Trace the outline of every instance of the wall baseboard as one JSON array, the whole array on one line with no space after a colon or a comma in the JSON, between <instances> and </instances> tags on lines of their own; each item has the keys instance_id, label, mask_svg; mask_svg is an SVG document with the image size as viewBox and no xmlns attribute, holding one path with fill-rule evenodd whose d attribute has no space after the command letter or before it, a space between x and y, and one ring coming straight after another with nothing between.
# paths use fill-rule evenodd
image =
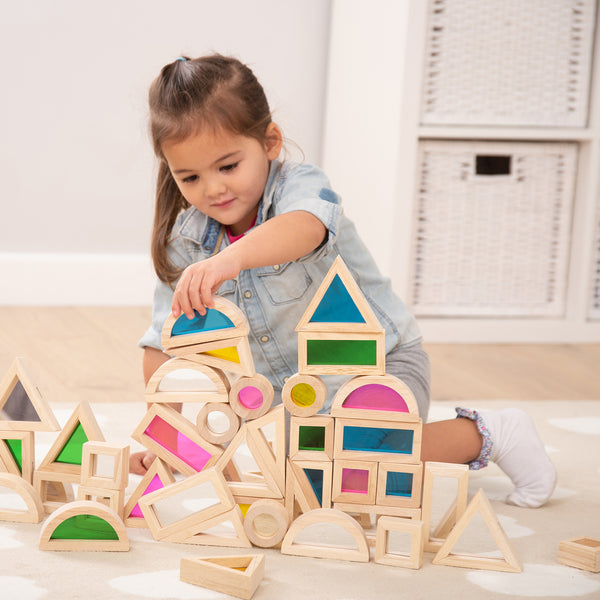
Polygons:
<instances>
[{"instance_id":1,"label":"wall baseboard","mask_svg":"<svg viewBox=\"0 0 600 600\"><path fill-rule=\"evenodd\" d=\"M146 306L152 303L155 278L150 257L145 254L115 254L19 253L0 253L0 306L68 306L72 305L87 306Z\"/></svg>"}]
</instances>

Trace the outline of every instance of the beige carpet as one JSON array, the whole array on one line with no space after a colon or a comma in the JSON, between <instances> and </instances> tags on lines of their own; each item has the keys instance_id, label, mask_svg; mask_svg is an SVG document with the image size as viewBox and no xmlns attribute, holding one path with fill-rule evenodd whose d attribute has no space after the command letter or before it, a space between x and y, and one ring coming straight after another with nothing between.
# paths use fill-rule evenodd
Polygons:
<instances>
[{"instance_id":1,"label":"beige carpet","mask_svg":"<svg viewBox=\"0 0 600 600\"><path fill-rule=\"evenodd\" d=\"M502 500L511 489L510 481L495 466L470 474L469 485L470 496L483 487L524 566L523 573L515 574L432 565L432 554L426 554L422 568L417 571L382 565L286 556L275 550L251 550L266 555L265 576L254 597L258 600L309 600L313 599L350 600L401 598L453 599L488 598L600 598L600 575L564 566L556 562L559 541L577 536L600 538L600 401L548 402L519 402L533 417L559 473L558 486L550 502L541 509L525 509L506 505ZM221 599L227 596L179 581L179 562L182 557L245 553L249 550L195 546L155 542L147 530L128 529L131 548L128 553L42 552L37 547L41 526L0 522L0 599L160 599ZM103 404L92 405L107 441L126 442L146 410L142 404ZM491 540L483 523L474 522L463 544L474 543L480 553ZM44 457L56 434L36 434L37 463ZM451 405L437 403L432 408L430 420L438 420L454 414ZM64 424L75 406L70 404L55 404L53 408L59 421ZM479 402L474 408L494 408L508 406L507 402ZM10 506L13 495L0 491L0 506ZM139 479L131 476L128 490L132 491Z\"/></svg>"}]
</instances>

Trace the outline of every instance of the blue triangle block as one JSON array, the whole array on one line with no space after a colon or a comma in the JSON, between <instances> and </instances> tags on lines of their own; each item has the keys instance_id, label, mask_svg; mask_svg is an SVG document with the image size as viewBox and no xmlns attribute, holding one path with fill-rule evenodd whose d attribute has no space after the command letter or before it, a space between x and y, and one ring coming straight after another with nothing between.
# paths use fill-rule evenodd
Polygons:
<instances>
[{"instance_id":1,"label":"blue triangle block","mask_svg":"<svg viewBox=\"0 0 600 600\"><path fill-rule=\"evenodd\" d=\"M194 318L188 319L184 313L177 319L172 328L171 335L175 336L193 333L197 333L232 328L234 327L233 321L223 313L215 309L207 309L206 315L202 316L196 311L194 311Z\"/></svg>"},{"instance_id":2,"label":"blue triangle block","mask_svg":"<svg viewBox=\"0 0 600 600\"><path fill-rule=\"evenodd\" d=\"M365 323L365 319L357 307L343 283L338 275L336 274L312 316L309 322L326 323Z\"/></svg>"},{"instance_id":3,"label":"blue triangle block","mask_svg":"<svg viewBox=\"0 0 600 600\"><path fill-rule=\"evenodd\" d=\"M315 494L320 505L322 505L323 501L323 483L324 475L322 470L318 469L311 469L305 468L304 471Z\"/></svg>"}]
</instances>

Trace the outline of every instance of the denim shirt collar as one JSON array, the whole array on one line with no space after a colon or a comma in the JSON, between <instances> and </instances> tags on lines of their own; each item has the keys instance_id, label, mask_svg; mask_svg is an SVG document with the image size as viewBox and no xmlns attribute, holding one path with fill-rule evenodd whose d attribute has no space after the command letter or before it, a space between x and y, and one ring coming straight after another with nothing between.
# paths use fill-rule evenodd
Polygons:
<instances>
[{"instance_id":1,"label":"denim shirt collar","mask_svg":"<svg viewBox=\"0 0 600 600\"><path fill-rule=\"evenodd\" d=\"M217 250L216 245L219 240L222 225L215 220L203 214L194 207L191 207L183 213L181 225L178 232L180 236L197 244L200 244L204 251L211 254ZM263 195L259 203L256 225L260 225L268 219L270 209L272 205L276 187L282 168L282 164L277 160L273 160L270 165L267 181Z\"/></svg>"}]
</instances>

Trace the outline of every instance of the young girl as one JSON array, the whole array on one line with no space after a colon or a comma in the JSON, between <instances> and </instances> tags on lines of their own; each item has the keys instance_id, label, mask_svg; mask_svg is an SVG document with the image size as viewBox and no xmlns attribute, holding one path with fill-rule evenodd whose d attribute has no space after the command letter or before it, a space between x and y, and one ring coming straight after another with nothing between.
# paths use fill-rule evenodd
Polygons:
<instances>
[{"instance_id":1,"label":"young girl","mask_svg":"<svg viewBox=\"0 0 600 600\"><path fill-rule=\"evenodd\" d=\"M415 394L423 422L427 419L429 403L429 364L415 319L392 290L389 280L381 275L350 220L343 213L339 196L332 190L326 176L317 167L278 160L284 142L279 127L273 122L264 91L250 69L236 59L215 55L194 59L180 58L165 66L150 88L149 98L152 139L159 164L152 248L153 263L159 279L154 296L152 325L139 343L144 349L143 367L145 380L170 357L162 351L159 338L168 313L190 317L213 307L213 294L218 293L239 305L249 319L251 345L256 371L268 377L278 393L288 377L297 372L297 341L294 329L337 255L341 255L386 331L386 371L404 381ZM516 487L506 501L522 506L536 507L545 503L555 487L555 471L528 415L517 409L483 412L456 409L460 418L423 425L421 461L468 463L476 470L493 460L509 475ZM143 474L153 458L149 453L137 453L132 456L131 471Z\"/></svg>"}]
</instances>

